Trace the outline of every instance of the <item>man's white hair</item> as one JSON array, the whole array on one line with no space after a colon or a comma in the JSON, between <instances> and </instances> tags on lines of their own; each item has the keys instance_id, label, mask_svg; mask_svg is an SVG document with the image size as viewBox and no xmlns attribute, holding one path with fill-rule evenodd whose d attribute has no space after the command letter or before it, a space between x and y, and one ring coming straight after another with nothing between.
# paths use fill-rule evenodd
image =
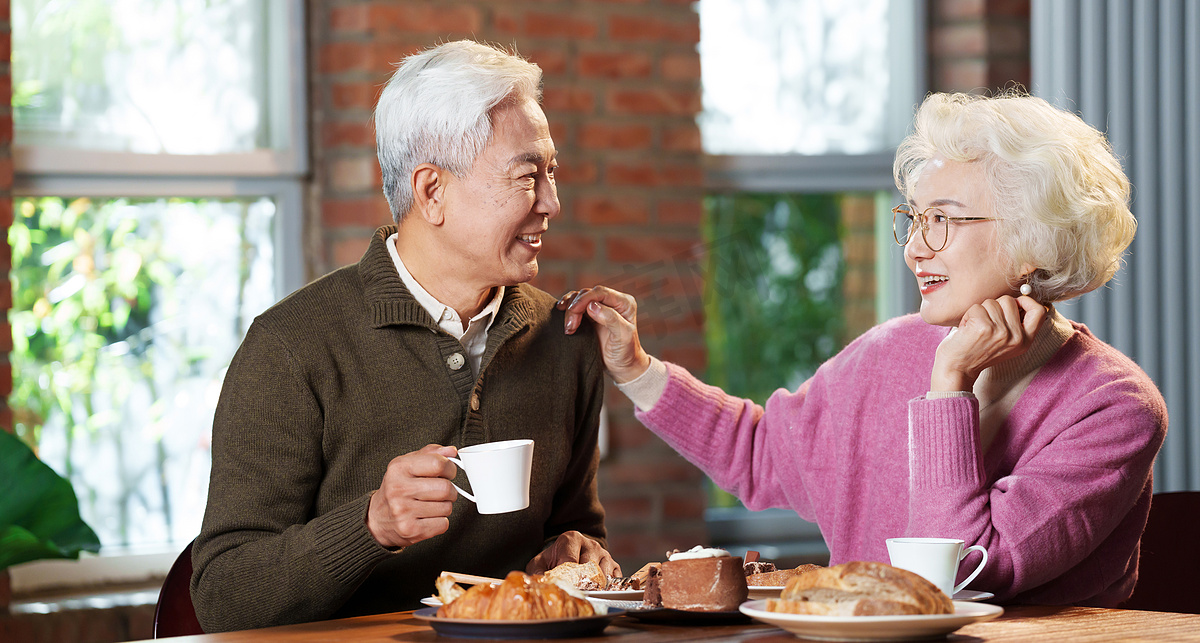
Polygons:
<instances>
[{"instance_id":1,"label":"man's white hair","mask_svg":"<svg viewBox=\"0 0 1200 643\"><path fill-rule=\"evenodd\" d=\"M478 155L492 139L491 113L496 107L529 100L540 101L541 70L537 65L498 47L466 40L442 44L405 58L384 87L375 110L377 152L382 174L383 191L397 225L413 205L411 175L419 164L430 163L461 177L469 171Z\"/></svg>"}]
</instances>

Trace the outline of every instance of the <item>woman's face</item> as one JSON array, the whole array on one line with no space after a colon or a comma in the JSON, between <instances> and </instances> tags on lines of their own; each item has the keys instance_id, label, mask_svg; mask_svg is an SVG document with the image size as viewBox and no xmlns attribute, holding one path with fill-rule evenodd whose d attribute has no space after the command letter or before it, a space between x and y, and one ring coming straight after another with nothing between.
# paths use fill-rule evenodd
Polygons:
<instances>
[{"instance_id":1,"label":"woman's face","mask_svg":"<svg viewBox=\"0 0 1200 643\"><path fill-rule=\"evenodd\" d=\"M934 253L916 228L904 248L905 262L916 277L922 300L920 314L927 323L945 326L957 326L965 312L973 305L1008 294L1018 295L1006 280L1010 270L1009 262L1001 255L994 221L950 222L945 248ZM996 217L989 200L987 179L980 164L949 161L936 157L929 161L918 180L911 205L920 213L934 206L950 217Z\"/></svg>"}]
</instances>

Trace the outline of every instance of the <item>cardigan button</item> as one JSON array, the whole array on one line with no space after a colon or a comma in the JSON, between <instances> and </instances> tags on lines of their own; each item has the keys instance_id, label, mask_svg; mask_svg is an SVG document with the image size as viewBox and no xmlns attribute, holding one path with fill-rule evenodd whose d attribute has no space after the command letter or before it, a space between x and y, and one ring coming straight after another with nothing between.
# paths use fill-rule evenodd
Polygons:
<instances>
[{"instance_id":1,"label":"cardigan button","mask_svg":"<svg viewBox=\"0 0 1200 643\"><path fill-rule=\"evenodd\" d=\"M470 400L470 407L472 411L478 411L480 407L480 403L478 394L472 393Z\"/></svg>"},{"instance_id":2,"label":"cardigan button","mask_svg":"<svg viewBox=\"0 0 1200 643\"><path fill-rule=\"evenodd\" d=\"M465 358L461 353L457 352L446 358L446 363L449 368L453 370L460 370L465 363Z\"/></svg>"}]
</instances>

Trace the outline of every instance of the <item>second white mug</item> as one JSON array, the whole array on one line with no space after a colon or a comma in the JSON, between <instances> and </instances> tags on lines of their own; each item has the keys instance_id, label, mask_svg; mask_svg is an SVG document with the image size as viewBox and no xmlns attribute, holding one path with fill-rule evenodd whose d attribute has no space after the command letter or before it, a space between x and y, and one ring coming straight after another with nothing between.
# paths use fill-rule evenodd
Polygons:
<instances>
[{"instance_id":1,"label":"second white mug","mask_svg":"<svg viewBox=\"0 0 1200 643\"><path fill-rule=\"evenodd\" d=\"M977 577L987 563L987 550L977 544L966 548L964 540L944 538L890 538L886 541L890 560L892 565L918 574L930 581L951 598ZM961 583L955 585L960 563L970 551L979 551L982 555L981 561L971 574Z\"/></svg>"},{"instance_id":2,"label":"second white mug","mask_svg":"<svg viewBox=\"0 0 1200 643\"><path fill-rule=\"evenodd\" d=\"M531 475L534 440L529 439L519 439L480 444L458 449L458 458L448 458L466 472L473 494L469 493L456 485L455 490L475 503L480 514L495 514L523 510L529 506L529 486Z\"/></svg>"}]
</instances>

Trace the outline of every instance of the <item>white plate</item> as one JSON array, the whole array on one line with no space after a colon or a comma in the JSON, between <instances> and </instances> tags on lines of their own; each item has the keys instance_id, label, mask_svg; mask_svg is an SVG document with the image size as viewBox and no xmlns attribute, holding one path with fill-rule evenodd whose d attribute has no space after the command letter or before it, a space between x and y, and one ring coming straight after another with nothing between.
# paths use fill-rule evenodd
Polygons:
<instances>
[{"instance_id":1,"label":"white plate","mask_svg":"<svg viewBox=\"0 0 1200 643\"><path fill-rule=\"evenodd\" d=\"M961 590L953 596L953 600L960 601L970 601L974 602L981 601L985 601L994 598L995 594L990 592L969 590Z\"/></svg>"},{"instance_id":2,"label":"white plate","mask_svg":"<svg viewBox=\"0 0 1200 643\"><path fill-rule=\"evenodd\" d=\"M614 608L632 611L645 608L641 599L635 600L618 600L595 598L589 597L588 600L595 606L602 606L608 608Z\"/></svg>"},{"instance_id":3,"label":"white plate","mask_svg":"<svg viewBox=\"0 0 1200 643\"><path fill-rule=\"evenodd\" d=\"M639 589L635 590L616 590L612 591L604 590L591 590L583 592L590 598L595 598L611 600L640 600L643 596L643 590Z\"/></svg>"},{"instance_id":4,"label":"white plate","mask_svg":"<svg viewBox=\"0 0 1200 643\"><path fill-rule=\"evenodd\" d=\"M766 610L766 600L744 602L739 610L753 618L781 628L798 636L811 639L837 641L904 641L925 639L948 634L966 625L995 618L1003 614L1003 608L991 604L955 601L955 614L932 615L874 616L852 616L848 617L803 615L770 612Z\"/></svg>"}]
</instances>

